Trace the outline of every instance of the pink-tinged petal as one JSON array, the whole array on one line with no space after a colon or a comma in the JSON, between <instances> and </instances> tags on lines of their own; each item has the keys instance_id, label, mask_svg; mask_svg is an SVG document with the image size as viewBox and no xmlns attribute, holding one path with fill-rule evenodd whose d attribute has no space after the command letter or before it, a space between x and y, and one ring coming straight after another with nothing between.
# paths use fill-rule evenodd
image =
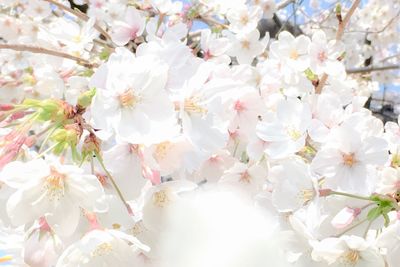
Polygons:
<instances>
[{"instance_id":1,"label":"pink-tinged petal","mask_svg":"<svg viewBox=\"0 0 400 267\"><path fill-rule=\"evenodd\" d=\"M146 166L142 166L142 173L143 177L144 177L152 182L153 185L156 185L161 183L161 178L160 173L159 171L153 170L150 167Z\"/></svg>"},{"instance_id":2,"label":"pink-tinged petal","mask_svg":"<svg viewBox=\"0 0 400 267\"><path fill-rule=\"evenodd\" d=\"M127 26L120 26L115 28L113 33L111 35L112 39L114 43L120 46L126 45L129 41L135 38L136 38L136 34L137 30L135 31L131 28Z\"/></svg>"},{"instance_id":3,"label":"pink-tinged petal","mask_svg":"<svg viewBox=\"0 0 400 267\"><path fill-rule=\"evenodd\" d=\"M338 229L342 229L347 227L352 224L352 223L356 217L360 212L360 210L358 209L353 209L346 207L345 207L333 218L331 222L332 226L333 226Z\"/></svg>"}]
</instances>

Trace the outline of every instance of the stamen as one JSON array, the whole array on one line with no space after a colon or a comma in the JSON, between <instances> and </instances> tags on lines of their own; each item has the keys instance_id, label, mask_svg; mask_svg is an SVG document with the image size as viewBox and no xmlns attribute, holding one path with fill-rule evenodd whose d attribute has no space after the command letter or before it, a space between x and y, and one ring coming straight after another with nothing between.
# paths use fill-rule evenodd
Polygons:
<instances>
[{"instance_id":1,"label":"stamen","mask_svg":"<svg viewBox=\"0 0 400 267\"><path fill-rule=\"evenodd\" d=\"M50 175L45 178L45 182L44 187L46 191L47 196L51 201L58 200L62 197L64 196L65 190L65 180L66 176L58 172L53 168L52 167Z\"/></svg>"},{"instance_id":2,"label":"stamen","mask_svg":"<svg viewBox=\"0 0 400 267\"><path fill-rule=\"evenodd\" d=\"M358 161L355 158L355 157L354 153L350 153L350 154L343 153L342 157L343 159L344 164L347 166L351 167Z\"/></svg>"},{"instance_id":3,"label":"stamen","mask_svg":"<svg viewBox=\"0 0 400 267\"><path fill-rule=\"evenodd\" d=\"M126 107L133 108L136 104L138 101L137 102L137 97L135 96L133 90L131 89L129 89L125 91L125 92L118 96L120 103L122 107Z\"/></svg>"}]
</instances>

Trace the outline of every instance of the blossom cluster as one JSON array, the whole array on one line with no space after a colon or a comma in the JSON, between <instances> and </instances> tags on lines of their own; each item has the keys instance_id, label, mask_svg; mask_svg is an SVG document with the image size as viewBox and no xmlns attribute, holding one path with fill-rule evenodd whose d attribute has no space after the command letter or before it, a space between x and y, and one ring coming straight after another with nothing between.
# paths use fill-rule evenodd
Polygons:
<instances>
[{"instance_id":1,"label":"blossom cluster","mask_svg":"<svg viewBox=\"0 0 400 267\"><path fill-rule=\"evenodd\" d=\"M348 6L337 5L306 22L299 36L282 29L273 35L258 29L259 21L275 18L293 1L255 0L195 0L188 4L169 0L62 0L1 0L0 9L0 266L52 267L103 266L181 267L292 266L303 267L346 266L397 267L400 260L400 122L383 122L364 107L371 93L379 89L379 82L396 79L396 71L370 73L377 66L398 60L394 52L398 51L400 2L371 0L367 3L355 0ZM365 65L372 58L380 64ZM81 11L70 6L82 6ZM194 27L200 22L207 26Z\"/></svg>"}]
</instances>

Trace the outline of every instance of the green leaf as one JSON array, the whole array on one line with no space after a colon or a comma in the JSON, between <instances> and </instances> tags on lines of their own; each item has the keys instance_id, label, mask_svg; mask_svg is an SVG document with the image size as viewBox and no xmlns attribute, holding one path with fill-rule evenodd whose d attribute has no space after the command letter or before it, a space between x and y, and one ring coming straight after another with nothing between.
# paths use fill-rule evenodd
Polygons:
<instances>
[{"instance_id":1,"label":"green leaf","mask_svg":"<svg viewBox=\"0 0 400 267\"><path fill-rule=\"evenodd\" d=\"M384 226L387 227L388 227L390 223L390 219L387 213L383 213L382 216L383 214L384 222Z\"/></svg>"},{"instance_id":2,"label":"green leaf","mask_svg":"<svg viewBox=\"0 0 400 267\"><path fill-rule=\"evenodd\" d=\"M308 80L313 81L318 80L318 76L311 71L312 70L308 68L308 70L307 68L304 72Z\"/></svg>"},{"instance_id":3,"label":"green leaf","mask_svg":"<svg viewBox=\"0 0 400 267\"><path fill-rule=\"evenodd\" d=\"M372 221L379 217L381 215L381 211L380 207L377 207L373 208L368 212L367 219L370 221Z\"/></svg>"},{"instance_id":4,"label":"green leaf","mask_svg":"<svg viewBox=\"0 0 400 267\"><path fill-rule=\"evenodd\" d=\"M100 53L99 58L102 60L108 60L108 59L111 54L111 50L108 48L104 48Z\"/></svg>"}]
</instances>

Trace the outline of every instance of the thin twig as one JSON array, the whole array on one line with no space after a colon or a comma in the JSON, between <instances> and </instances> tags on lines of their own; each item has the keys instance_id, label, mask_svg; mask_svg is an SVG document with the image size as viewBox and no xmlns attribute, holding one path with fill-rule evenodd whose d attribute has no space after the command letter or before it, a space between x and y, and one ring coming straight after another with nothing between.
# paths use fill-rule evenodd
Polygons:
<instances>
[{"instance_id":1,"label":"thin twig","mask_svg":"<svg viewBox=\"0 0 400 267\"><path fill-rule=\"evenodd\" d=\"M198 18L198 19L203 21L208 25L211 27L216 25L217 26L221 27L222 28L227 29L228 27L227 25L211 17L200 16L202 17Z\"/></svg>"},{"instance_id":2,"label":"thin twig","mask_svg":"<svg viewBox=\"0 0 400 267\"><path fill-rule=\"evenodd\" d=\"M295 0L285 0L281 2L277 5L276 9L279 10L284 8L290 4L293 3L295 3Z\"/></svg>"},{"instance_id":3,"label":"thin twig","mask_svg":"<svg viewBox=\"0 0 400 267\"><path fill-rule=\"evenodd\" d=\"M26 45L20 44L0 44L0 49L7 49L22 52L28 52L41 54L45 54L54 56L69 59L75 61L79 64L89 68L97 67L97 63L92 63L85 59L71 55L70 54L37 46Z\"/></svg>"},{"instance_id":4,"label":"thin twig","mask_svg":"<svg viewBox=\"0 0 400 267\"><path fill-rule=\"evenodd\" d=\"M126 207L129 214L129 205L125 198L124 197L120 189L116 183L110 172L107 169L104 163L103 159L99 153L95 152L95 155L97 160L106 174L109 180L110 180L120 199L124 204Z\"/></svg>"},{"instance_id":5,"label":"thin twig","mask_svg":"<svg viewBox=\"0 0 400 267\"><path fill-rule=\"evenodd\" d=\"M360 3L362 1L360 0L355 0L343 20L339 24L338 30L336 34L336 41L340 41L343 35L345 27L346 27L349 22L351 17ZM328 78L328 76L327 74L323 74L323 75L319 81L319 82L315 90L316 95L317 94L320 94Z\"/></svg>"},{"instance_id":6,"label":"thin twig","mask_svg":"<svg viewBox=\"0 0 400 267\"><path fill-rule=\"evenodd\" d=\"M352 230L359 226L369 220L366 218L358 222L341 232L333 236L335 237L339 237Z\"/></svg>"},{"instance_id":7,"label":"thin twig","mask_svg":"<svg viewBox=\"0 0 400 267\"><path fill-rule=\"evenodd\" d=\"M43 0L58 7L60 9L66 12L70 13L80 19L87 22L90 18L90 17L78 10L73 9L60 3L55 0ZM106 30L104 30L96 21L94 24L94 28L100 33L108 40L109 40L112 46L115 46L110 35L108 34Z\"/></svg>"},{"instance_id":8,"label":"thin twig","mask_svg":"<svg viewBox=\"0 0 400 267\"><path fill-rule=\"evenodd\" d=\"M361 73L365 73L377 71L391 70L400 69L400 64L395 64L397 65L390 65L378 67L379 66L371 66L359 68L352 69L348 69L345 71L349 74Z\"/></svg>"},{"instance_id":9,"label":"thin twig","mask_svg":"<svg viewBox=\"0 0 400 267\"><path fill-rule=\"evenodd\" d=\"M342 38L345 28L349 22L351 17L354 13L361 1L362 0L355 0L353 4L350 8L342 22L339 25L339 27L336 35L336 39L338 42Z\"/></svg>"}]
</instances>

